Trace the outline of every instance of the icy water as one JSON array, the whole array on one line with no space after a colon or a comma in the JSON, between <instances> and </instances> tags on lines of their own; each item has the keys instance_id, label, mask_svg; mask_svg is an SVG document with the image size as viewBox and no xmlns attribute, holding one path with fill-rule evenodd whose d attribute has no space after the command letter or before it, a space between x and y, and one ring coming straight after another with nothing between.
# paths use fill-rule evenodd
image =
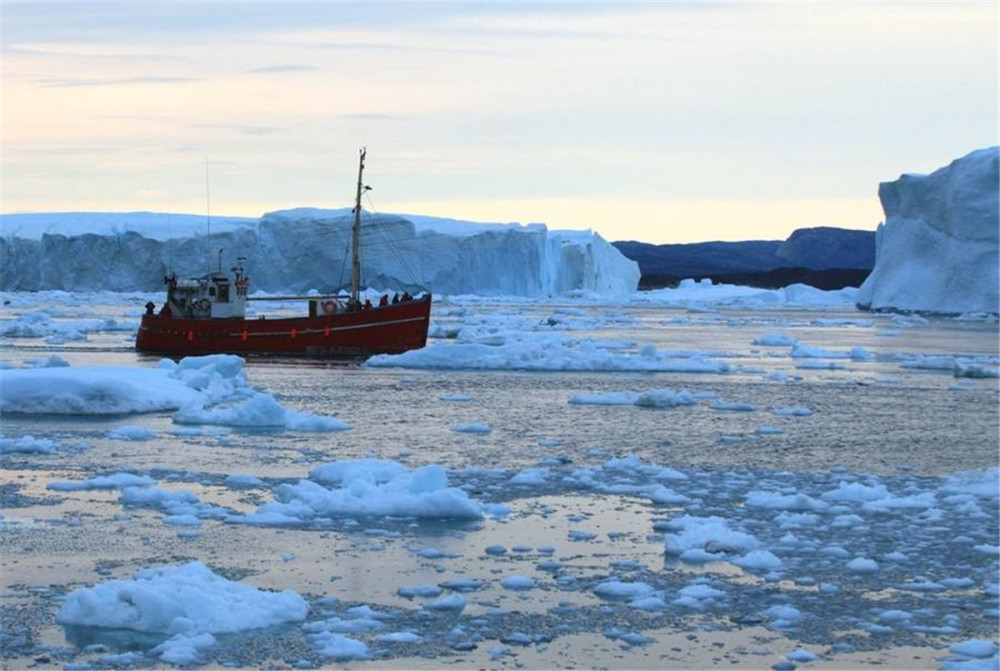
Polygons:
<instances>
[{"instance_id":1,"label":"icy water","mask_svg":"<svg viewBox=\"0 0 1000 671\"><path fill-rule=\"evenodd\" d=\"M173 633L57 624L56 615L71 590L134 576L137 569L201 561L219 575L267 590L292 589L309 601L307 620L217 636L194 663L204 666L402 668L702 668L712 666L748 668L935 668L978 660L948 650L964 640L997 641L998 611L998 461L997 324L991 321L870 315L848 310L701 309L573 304L469 305L443 303L434 312L435 346L476 342L503 349L513 333L571 338L571 346L639 358L644 347L724 363L725 373L403 369L301 360L247 360L246 382L294 411L337 417L352 426L351 431L306 432L176 424L171 411L117 416L3 414L3 436L53 440L56 452L3 452L2 581L0 647L7 668L170 666L153 649ZM449 484L488 507L480 517L315 514L284 525L238 522L325 463L365 457L398 462L408 469L437 463L448 469ZM143 297L78 300L70 296L44 320L29 295L16 295L4 313L0 358L15 368L57 354L74 368L95 365L154 368L159 360L138 356L129 346ZM200 513L197 526L168 523L165 508L126 503L120 489L52 490L46 485L121 472L149 475L163 491L185 490L229 517ZM672 408L570 403L572 396L659 390L690 391L690 401ZM727 531L706 542L684 532L684 518L718 518ZM790 346L751 344L770 332L812 347L812 356L790 357ZM336 635L364 643L362 660L326 645ZM108 432L122 426L146 428L149 440L110 439ZM462 611L427 608L434 599L461 594ZM489 433L456 432L455 426L485 424ZM230 475L255 476L257 483L235 484Z\"/></svg>"}]
</instances>

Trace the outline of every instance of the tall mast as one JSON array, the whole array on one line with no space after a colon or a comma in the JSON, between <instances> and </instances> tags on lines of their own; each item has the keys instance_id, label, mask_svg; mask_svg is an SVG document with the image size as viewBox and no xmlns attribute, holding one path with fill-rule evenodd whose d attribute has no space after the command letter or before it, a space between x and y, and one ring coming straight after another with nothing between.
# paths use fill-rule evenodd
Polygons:
<instances>
[{"instance_id":1,"label":"tall mast","mask_svg":"<svg viewBox=\"0 0 1000 671\"><path fill-rule=\"evenodd\" d=\"M366 149L360 149L359 170L354 216L352 248L351 293L351 302L355 305L359 305L360 275L360 241L361 219L361 198L363 191L369 188L363 186L362 179Z\"/></svg>"}]
</instances>

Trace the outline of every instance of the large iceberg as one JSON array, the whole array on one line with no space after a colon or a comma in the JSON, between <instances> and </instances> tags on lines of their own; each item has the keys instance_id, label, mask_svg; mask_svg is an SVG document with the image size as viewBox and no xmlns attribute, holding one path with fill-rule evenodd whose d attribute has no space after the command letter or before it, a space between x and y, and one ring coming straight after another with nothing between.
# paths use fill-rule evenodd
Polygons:
<instances>
[{"instance_id":1,"label":"large iceberg","mask_svg":"<svg viewBox=\"0 0 1000 671\"><path fill-rule=\"evenodd\" d=\"M998 187L1000 148L993 147L975 151L928 175L903 174L897 181L880 183L879 196L887 219L877 230L875 267L858 292L857 305L864 309L887 309L949 313L987 312L996 314L1000 309L998 287L1000 260L1000 241L998 227L1000 220L1000 193Z\"/></svg>"},{"instance_id":2,"label":"large iceberg","mask_svg":"<svg viewBox=\"0 0 1000 671\"><path fill-rule=\"evenodd\" d=\"M0 237L0 288L7 290L75 290L155 291L161 289L163 276L172 269L182 276L199 276L223 263L224 270L242 255L254 289L273 292L318 290L327 293L347 286L352 215L350 209L330 210L303 208L265 214L259 221L225 220L209 237L198 235L189 215L119 214L3 215L4 236ZM362 223L362 283L380 290L416 290L423 287L440 294L555 296L578 290L622 296L636 290L639 278L639 267L593 231L549 231L544 225L484 224L422 216L374 215L365 213ZM88 216L92 233L84 233Z\"/></svg>"}]
</instances>

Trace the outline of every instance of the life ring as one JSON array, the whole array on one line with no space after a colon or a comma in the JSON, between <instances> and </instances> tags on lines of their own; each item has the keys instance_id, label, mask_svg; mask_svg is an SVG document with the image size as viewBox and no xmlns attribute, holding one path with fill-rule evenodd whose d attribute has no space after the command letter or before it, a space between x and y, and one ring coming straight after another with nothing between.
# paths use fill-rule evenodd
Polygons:
<instances>
[{"instance_id":1,"label":"life ring","mask_svg":"<svg viewBox=\"0 0 1000 671\"><path fill-rule=\"evenodd\" d=\"M203 312L209 312L211 309L211 302L207 298L203 298L197 301L196 305L199 310Z\"/></svg>"},{"instance_id":2,"label":"life ring","mask_svg":"<svg viewBox=\"0 0 1000 671\"><path fill-rule=\"evenodd\" d=\"M329 300L322 303L322 308L325 315L330 315L334 314L336 306L334 302Z\"/></svg>"}]
</instances>

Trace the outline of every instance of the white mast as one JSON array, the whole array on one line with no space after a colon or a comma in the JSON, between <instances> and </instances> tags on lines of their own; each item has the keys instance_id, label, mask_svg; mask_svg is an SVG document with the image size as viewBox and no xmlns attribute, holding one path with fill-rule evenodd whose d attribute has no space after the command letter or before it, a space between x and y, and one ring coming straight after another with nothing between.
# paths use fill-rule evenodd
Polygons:
<instances>
[{"instance_id":1,"label":"white mast","mask_svg":"<svg viewBox=\"0 0 1000 671\"><path fill-rule=\"evenodd\" d=\"M371 187L363 186L362 179L366 149L362 148L360 152L359 169L354 216L352 248L352 261L350 303L354 306L359 307L360 275L360 240L361 218L361 195Z\"/></svg>"}]
</instances>

